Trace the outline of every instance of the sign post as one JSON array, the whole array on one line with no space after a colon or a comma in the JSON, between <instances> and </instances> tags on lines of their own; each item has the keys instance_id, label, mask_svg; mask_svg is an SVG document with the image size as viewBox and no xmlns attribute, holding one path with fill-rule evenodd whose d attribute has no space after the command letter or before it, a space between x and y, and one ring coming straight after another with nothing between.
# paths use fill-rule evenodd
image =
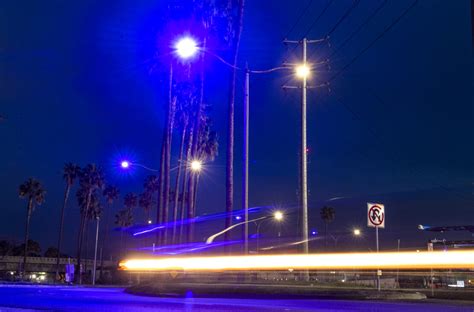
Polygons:
<instances>
[{"instance_id":1,"label":"sign post","mask_svg":"<svg viewBox=\"0 0 474 312\"><path fill-rule=\"evenodd\" d=\"M374 227L376 236L376 248L377 254L379 251L379 241L378 228L385 228L385 210L383 204L371 203L367 203L367 223L368 227ZM381 270L377 270L377 288L380 292L380 275L382 274Z\"/></svg>"}]
</instances>

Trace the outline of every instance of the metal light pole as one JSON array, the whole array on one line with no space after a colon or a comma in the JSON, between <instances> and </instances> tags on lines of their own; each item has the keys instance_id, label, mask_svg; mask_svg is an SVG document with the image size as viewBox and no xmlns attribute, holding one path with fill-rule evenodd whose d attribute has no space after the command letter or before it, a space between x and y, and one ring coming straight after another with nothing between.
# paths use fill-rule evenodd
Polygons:
<instances>
[{"instance_id":1,"label":"metal light pole","mask_svg":"<svg viewBox=\"0 0 474 312\"><path fill-rule=\"evenodd\" d=\"M98 238L99 234L99 229L100 219L98 216L96 219L96 231L95 244L94 259L92 277L92 285L95 285L96 278L96 274L97 256Z\"/></svg>"},{"instance_id":2,"label":"metal light pole","mask_svg":"<svg viewBox=\"0 0 474 312\"><path fill-rule=\"evenodd\" d=\"M301 147L301 196L302 222L302 231L303 249L303 253L307 254L309 250L308 249L308 198L307 175L307 126L306 124L307 120L306 116L307 106L307 75L302 75L302 84L301 88L302 92L301 105L301 136L302 140ZM302 58L302 62L303 66L308 66L306 65L307 59L307 40L305 37L302 42L303 51Z\"/></svg>"},{"instance_id":3,"label":"metal light pole","mask_svg":"<svg viewBox=\"0 0 474 312\"><path fill-rule=\"evenodd\" d=\"M243 162L242 195L242 204L244 212L244 229L243 233L244 237L244 254L248 254L249 250L249 243L248 239L249 233L249 229L248 198L248 189L249 155L249 77L250 72L247 65L245 75L244 108L243 117L244 121L243 152Z\"/></svg>"}]
</instances>

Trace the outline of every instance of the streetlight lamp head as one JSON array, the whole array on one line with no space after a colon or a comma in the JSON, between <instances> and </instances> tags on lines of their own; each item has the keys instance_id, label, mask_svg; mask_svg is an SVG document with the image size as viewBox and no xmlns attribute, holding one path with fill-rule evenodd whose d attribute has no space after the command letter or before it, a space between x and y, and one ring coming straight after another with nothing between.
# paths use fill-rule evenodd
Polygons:
<instances>
[{"instance_id":1,"label":"streetlight lamp head","mask_svg":"<svg viewBox=\"0 0 474 312\"><path fill-rule=\"evenodd\" d=\"M356 236L360 236L361 234L361 233L360 229L354 229L353 234Z\"/></svg>"},{"instance_id":2,"label":"streetlight lamp head","mask_svg":"<svg viewBox=\"0 0 474 312\"><path fill-rule=\"evenodd\" d=\"M152 220L149 220L147 221L149 225L150 224L152 223Z\"/></svg>"},{"instance_id":3,"label":"streetlight lamp head","mask_svg":"<svg viewBox=\"0 0 474 312\"><path fill-rule=\"evenodd\" d=\"M187 59L195 55L198 50L198 48L197 44L195 40L189 37L184 37L177 42L175 48L178 55L183 59Z\"/></svg>"},{"instance_id":4,"label":"streetlight lamp head","mask_svg":"<svg viewBox=\"0 0 474 312\"><path fill-rule=\"evenodd\" d=\"M126 169L128 169L130 166L130 162L126 160L122 160L124 161L121 161L120 166L121 164L121 168Z\"/></svg>"},{"instance_id":5,"label":"streetlight lamp head","mask_svg":"<svg viewBox=\"0 0 474 312\"><path fill-rule=\"evenodd\" d=\"M197 172L199 172L202 168L202 162L198 160L194 160L192 161L190 166L192 171Z\"/></svg>"},{"instance_id":6,"label":"streetlight lamp head","mask_svg":"<svg viewBox=\"0 0 474 312\"><path fill-rule=\"evenodd\" d=\"M306 64L302 64L298 66L297 66L295 70L296 76L301 79L308 78L310 74L310 67Z\"/></svg>"},{"instance_id":7,"label":"streetlight lamp head","mask_svg":"<svg viewBox=\"0 0 474 312\"><path fill-rule=\"evenodd\" d=\"M279 221L283 220L284 215L283 214L281 211L276 211L274 214L274 216L275 220Z\"/></svg>"}]
</instances>

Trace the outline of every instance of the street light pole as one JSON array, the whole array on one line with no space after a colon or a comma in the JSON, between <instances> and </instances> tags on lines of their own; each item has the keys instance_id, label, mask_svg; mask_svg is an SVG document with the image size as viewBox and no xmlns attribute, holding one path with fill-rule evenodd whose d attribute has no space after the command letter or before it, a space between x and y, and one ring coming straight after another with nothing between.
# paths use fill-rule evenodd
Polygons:
<instances>
[{"instance_id":1,"label":"street light pole","mask_svg":"<svg viewBox=\"0 0 474 312\"><path fill-rule=\"evenodd\" d=\"M302 75L302 84L301 88L302 92L301 105L301 136L302 140L301 149L301 196L302 218L302 231L303 249L303 253L307 254L309 250L308 247L308 204L307 171L307 126L306 124L307 120L306 116L307 106L307 75ZM302 62L303 66L308 66L306 65L307 59L307 40L305 37L302 42L303 51L302 56Z\"/></svg>"},{"instance_id":2,"label":"street light pole","mask_svg":"<svg viewBox=\"0 0 474 312\"><path fill-rule=\"evenodd\" d=\"M301 217L302 227L301 225L301 230L303 245L303 253L306 254L309 252L308 243L308 195L307 172L307 89L315 86L307 87L307 79L311 72L312 67L319 64L307 64L307 47L308 43L317 43L325 41L325 39L315 40L310 40L304 38L298 41L286 40L283 42L293 44L302 44L302 62L296 69L296 76L301 79L301 87L293 86L282 86L286 89L294 89L301 88L301 136L302 140L300 154L300 195ZM323 64L326 62L320 63Z\"/></svg>"},{"instance_id":3,"label":"street light pole","mask_svg":"<svg viewBox=\"0 0 474 312\"><path fill-rule=\"evenodd\" d=\"M244 121L243 152L243 159L242 198L242 204L244 212L244 229L243 233L244 237L244 254L248 254L249 250L249 229L248 198L248 188L249 158L249 77L250 73L247 64L245 74L245 81L244 108L243 117Z\"/></svg>"}]
</instances>

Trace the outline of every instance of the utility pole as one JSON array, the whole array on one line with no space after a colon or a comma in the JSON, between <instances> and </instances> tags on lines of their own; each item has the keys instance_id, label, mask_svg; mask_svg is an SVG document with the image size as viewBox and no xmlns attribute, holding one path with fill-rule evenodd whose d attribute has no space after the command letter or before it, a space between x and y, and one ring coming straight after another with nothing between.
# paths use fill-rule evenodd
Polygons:
<instances>
[{"instance_id":1,"label":"utility pole","mask_svg":"<svg viewBox=\"0 0 474 312\"><path fill-rule=\"evenodd\" d=\"M308 40L306 37L298 41L285 40L284 43L298 44L302 44L302 61L298 66L296 74L301 80L301 87L291 86L282 86L286 89L296 89L301 88L301 135L300 176L300 195L301 217L302 222L301 227L301 231L303 250L301 251L305 254L309 253L308 238L308 195L307 172L307 89L312 87L307 86L307 79L310 74L311 68L310 64L307 63L307 45L313 43L318 43L326 40L325 39L315 40Z\"/></svg>"},{"instance_id":2,"label":"utility pole","mask_svg":"<svg viewBox=\"0 0 474 312\"><path fill-rule=\"evenodd\" d=\"M307 110L307 75L303 75L302 79L301 90L301 140L302 138L301 147L301 196L302 218L302 229L303 249L303 253L307 254L309 252L308 243L308 201L307 172L307 116L306 118ZM302 56L302 62L303 66L307 66L307 40L308 39L304 38L302 44L303 49Z\"/></svg>"},{"instance_id":3,"label":"utility pole","mask_svg":"<svg viewBox=\"0 0 474 312\"><path fill-rule=\"evenodd\" d=\"M245 74L244 106L244 110L243 115L244 122L243 129L244 127L243 146L243 167L242 190L242 204L244 212L244 228L243 232L244 240L244 254L248 254L249 248L249 244L248 240L249 236L249 227L248 222L249 218L248 209L248 184L249 162L249 90L249 84L250 72L247 64Z\"/></svg>"}]
</instances>

